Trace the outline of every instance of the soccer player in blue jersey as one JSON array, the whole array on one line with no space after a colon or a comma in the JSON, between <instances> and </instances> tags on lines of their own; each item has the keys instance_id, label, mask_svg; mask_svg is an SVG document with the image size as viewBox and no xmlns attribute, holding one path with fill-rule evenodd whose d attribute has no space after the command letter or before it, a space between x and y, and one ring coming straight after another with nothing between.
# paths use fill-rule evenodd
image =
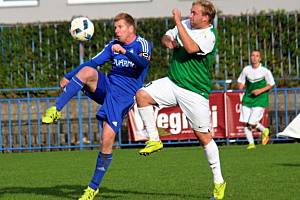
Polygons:
<instances>
[{"instance_id":1,"label":"soccer player in blue jersey","mask_svg":"<svg viewBox=\"0 0 300 200\"><path fill-rule=\"evenodd\" d=\"M105 46L103 50L90 60L84 63L65 75L60 84L64 92L60 95L56 101L56 105L49 108L43 117L42 122L49 124L54 122L61 118L61 110L74 95L81 90L93 100L102 105L96 115L97 119L103 123L103 130L100 149L96 163L94 174L92 179L80 200L92 200L99 191L99 186L112 160L112 148L115 138L121 127L123 118L128 112L131 107L134 103L134 97L138 89L141 88L149 68L149 64L152 48L149 42L136 34L136 29L134 20L132 16L126 13L120 13L114 19L115 35L115 39L111 41ZM97 70L97 66L100 66L109 61L112 61L112 68L108 76Z\"/></svg>"}]
</instances>

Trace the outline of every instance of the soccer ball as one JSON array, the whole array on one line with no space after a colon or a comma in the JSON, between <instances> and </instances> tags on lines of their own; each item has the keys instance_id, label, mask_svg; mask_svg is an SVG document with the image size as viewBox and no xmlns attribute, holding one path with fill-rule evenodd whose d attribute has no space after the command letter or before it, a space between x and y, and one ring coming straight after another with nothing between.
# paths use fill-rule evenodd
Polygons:
<instances>
[{"instance_id":1,"label":"soccer ball","mask_svg":"<svg viewBox=\"0 0 300 200\"><path fill-rule=\"evenodd\" d=\"M93 35L94 31L94 26L92 22L86 17L77 17L79 18L74 18L71 23L70 29L70 33L73 38L80 41L87 41L91 39Z\"/></svg>"}]
</instances>

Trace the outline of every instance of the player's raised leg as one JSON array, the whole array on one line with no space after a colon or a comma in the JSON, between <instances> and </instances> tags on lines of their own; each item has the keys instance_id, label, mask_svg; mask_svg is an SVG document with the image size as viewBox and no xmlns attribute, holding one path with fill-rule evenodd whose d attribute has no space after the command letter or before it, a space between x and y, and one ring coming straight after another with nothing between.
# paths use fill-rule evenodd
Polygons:
<instances>
[{"instance_id":1,"label":"player's raised leg","mask_svg":"<svg viewBox=\"0 0 300 200\"><path fill-rule=\"evenodd\" d=\"M61 111L62 109L75 94L83 88L83 84L82 82L78 77L74 76L68 83L64 88L63 91L57 99L56 102L55 106L51 106L51 107L47 109L46 113L42 118L42 122L45 123L49 124L55 122L60 119L61 115Z\"/></svg>"},{"instance_id":2,"label":"player's raised leg","mask_svg":"<svg viewBox=\"0 0 300 200\"><path fill-rule=\"evenodd\" d=\"M95 91L97 84L98 79L98 75L97 70L93 68L88 66L84 66L86 67L81 68L77 74L78 75L71 77L70 81L66 78L64 76L60 83L61 88L63 88L63 92L60 95L56 100L56 102L55 106L50 106L52 107L48 108L45 114L42 118L42 122L48 124L54 123L55 122L61 118L61 111L65 105L69 102L71 98L77 94L83 87L84 85L88 85L89 88L93 91Z\"/></svg>"}]
</instances>

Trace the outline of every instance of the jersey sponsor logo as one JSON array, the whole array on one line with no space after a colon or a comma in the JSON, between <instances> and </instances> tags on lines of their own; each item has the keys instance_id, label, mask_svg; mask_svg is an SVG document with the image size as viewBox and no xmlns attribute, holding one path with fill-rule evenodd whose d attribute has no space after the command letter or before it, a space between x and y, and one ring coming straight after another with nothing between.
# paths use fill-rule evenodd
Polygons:
<instances>
[{"instance_id":1,"label":"jersey sponsor logo","mask_svg":"<svg viewBox=\"0 0 300 200\"><path fill-rule=\"evenodd\" d=\"M114 63L113 64L114 66L122 68L122 67L126 67L135 68L135 64L131 61L123 59L114 59Z\"/></svg>"}]
</instances>

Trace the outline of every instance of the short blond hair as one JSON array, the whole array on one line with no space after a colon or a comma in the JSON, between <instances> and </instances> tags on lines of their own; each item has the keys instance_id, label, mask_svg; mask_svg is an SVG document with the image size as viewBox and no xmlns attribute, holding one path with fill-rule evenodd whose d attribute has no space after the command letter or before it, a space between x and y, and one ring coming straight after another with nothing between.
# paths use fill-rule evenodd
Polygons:
<instances>
[{"instance_id":1,"label":"short blond hair","mask_svg":"<svg viewBox=\"0 0 300 200\"><path fill-rule=\"evenodd\" d=\"M128 24L133 26L134 28L134 30L136 30L135 21L134 19L130 14L126 13L120 13L116 15L114 19L114 22L118 21L122 19Z\"/></svg>"},{"instance_id":2,"label":"short blond hair","mask_svg":"<svg viewBox=\"0 0 300 200\"><path fill-rule=\"evenodd\" d=\"M197 0L193 2L192 6L197 5L199 5L203 7L202 15L203 13L203 15L207 15L209 18L209 23L212 23L214 19L216 14L216 10L215 7L212 2L211 2L207 0Z\"/></svg>"}]
</instances>

